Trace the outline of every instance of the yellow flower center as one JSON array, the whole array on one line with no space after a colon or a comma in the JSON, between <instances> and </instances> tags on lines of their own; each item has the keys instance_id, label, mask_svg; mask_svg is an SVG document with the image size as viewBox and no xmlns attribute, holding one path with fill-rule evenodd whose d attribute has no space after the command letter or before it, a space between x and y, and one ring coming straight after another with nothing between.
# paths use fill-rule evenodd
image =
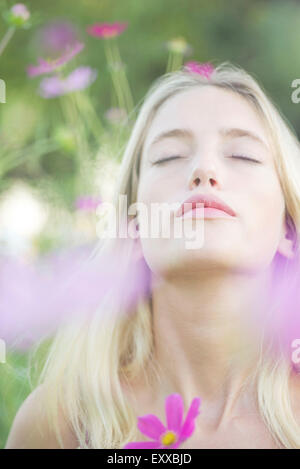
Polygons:
<instances>
[{"instance_id":1,"label":"yellow flower center","mask_svg":"<svg viewBox=\"0 0 300 469\"><path fill-rule=\"evenodd\" d=\"M177 438L175 433L171 431L167 431L163 436L161 440L161 441L164 446L168 446L174 444Z\"/></svg>"}]
</instances>

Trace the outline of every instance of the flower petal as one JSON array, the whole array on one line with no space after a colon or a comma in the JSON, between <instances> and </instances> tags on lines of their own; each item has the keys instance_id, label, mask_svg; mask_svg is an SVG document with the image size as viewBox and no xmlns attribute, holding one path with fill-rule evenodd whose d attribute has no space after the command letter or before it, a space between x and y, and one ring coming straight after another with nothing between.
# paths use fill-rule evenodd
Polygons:
<instances>
[{"instance_id":1,"label":"flower petal","mask_svg":"<svg viewBox=\"0 0 300 469\"><path fill-rule=\"evenodd\" d=\"M189 72L199 74L209 79L211 75L214 71L214 66L210 63L209 62L205 63L200 63L196 61L191 61L184 64L184 69L185 69Z\"/></svg>"},{"instance_id":2,"label":"flower petal","mask_svg":"<svg viewBox=\"0 0 300 469\"><path fill-rule=\"evenodd\" d=\"M97 71L88 66L80 66L73 70L65 80L66 88L69 91L74 91L84 89L92 83L93 83L97 76Z\"/></svg>"},{"instance_id":3,"label":"flower petal","mask_svg":"<svg viewBox=\"0 0 300 469\"><path fill-rule=\"evenodd\" d=\"M151 414L146 415L141 417L138 417L138 424L137 426L140 431L147 436L154 439L159 440L161 434L167 430L160 420L156 416L152 414Z\"/></svg>"},{"instance_id":4,"label":"flower petal","mask_svg":"<svg viewBox=\"0 0 300 469\"><path fill-rule=\"evenodd\" d=\"M178 434L180 433L183 416L184 409L184 405L183 400L180 394L175 393L170 395L166 398L165 407L167 422L167 428L173 430Z\"/></svg>"},{"instance_id":5,"label":"flower petal","mask_svg":"<svg viewBox=\"0 0 300 469\"><path fill-rule=\"evenodd\" d=\"M181 430L180 439L182 441L184 441L191 436L195 429L195 421L196 417L200 414L199 407L201 402L200 398L197 397L193 399L193 400L188 411L183 425Z\"/></svg>"},{"instance_id":6,"label":"flower petal","mask_svg":"<svg viewBox=\"0 0 300 469\"><path fill-rule=\"evenodd\" d=\"M57 76L53 76L51 77L42 79L40 83L39 92L40 95L44 98L51 98L59 96L64 94L65 92L64 85L64 81L58 77Z\"/></svg>"},{"instance_id":7,"label":"flower petal","mask_svg":"<svg viewBox=\"0 0 300 469\"><path fill-rule=\"evenodd\" d=\"M55 68L59 66L63 65L68 62L84 48L84 43L77 41L71 46L73 47L68 47L68 48L62 56L56 60L54 64Z\"/></svg>"},{"instance_id":8,"label":"flower petal","mask_svg":"<svg viewBox=\"0 0 300 469\"><path fill-rule=\"evenodd\" d=\"M143 441L141 442L131 442L127 444L122 448L124 449L159 449L161 446L159 442L157 441Z\"/></svg>"},{"instance_id":9,"label":"flower petal","mask_svg":"<svg viewBox=\"0 0 300 469\"><path fill-rule=\"evenodd\" d=\"M120 23L121 22L118 22L114 23L96 23L88 27L87 30L88 34L89 34L95 37L107 39L105 38L113 38L111 37L119 36L127 27L128 26L128 22Z\"/></svg>"},{"instance_id":10,"label":"flower petal","mask_svg":"<svg viewBox=\"0 0 300 469\"><path fill-rule=\"evenodd\" d=\"M78 90L84 89L92 83L96 79L97 75L97 71L87 66L80 66L71 72L66 78L62 79L55 75L48 78L44 78L40 83L39 93L42 97L47 98L53 98L59 96Z\"/></svg>"},{"instance_id":11,"label":"flower petal","mask_svg":"<svg viewBox=\"0 0 300 469\"><path fill-rule=\"evenodd\" d=\"M50 62L45 60L41 58L38 58L38 66L29 65L27 68L27 73L29 77L33 77L37 75L45 74L50 73L54 71L59 67L67 63L84 48L84 44L78 41L76 41L73 45L68 47L63 55L55 60Z\"/></svg>"}]
</instances>

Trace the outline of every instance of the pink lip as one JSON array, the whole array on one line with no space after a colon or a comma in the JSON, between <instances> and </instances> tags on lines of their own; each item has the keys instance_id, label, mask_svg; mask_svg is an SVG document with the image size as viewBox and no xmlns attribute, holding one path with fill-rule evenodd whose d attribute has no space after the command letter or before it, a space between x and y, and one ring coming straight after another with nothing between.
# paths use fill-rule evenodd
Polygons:
<instances>
[{"instance_id":1,"label":"pink lip","mask_svg":"<svg viewBox=\"0 0 300 469\"><path fill-rule=\"evenodd\" d=\"M232 216L225 212L225 211L214 208L208 207L204 207L200 208L195 208L191 210L186 211L182 216L184 218L232 218Z\"/></svg>"},{"instance_id":2,"label":"pink lip","mask_svg":"<svg viewBox=\"0 0 300 469\"><path fill-rule=\"evenodd\" d=\"M226 204L222 200L215 196L209 195L199 194L195 194L183 202L178 211L176 212L175 216L183 216L183 215L190 217L203 213L205 218L215 218L220 217L224 218L225 215L232 217L236 216L235 212ZM198 214L195 213L198 207ZM188 214L190 215L185 215L188 212L192 212ZM202 213L200 209L202 208L203 212Z\"/></svg>"}]
</instances>

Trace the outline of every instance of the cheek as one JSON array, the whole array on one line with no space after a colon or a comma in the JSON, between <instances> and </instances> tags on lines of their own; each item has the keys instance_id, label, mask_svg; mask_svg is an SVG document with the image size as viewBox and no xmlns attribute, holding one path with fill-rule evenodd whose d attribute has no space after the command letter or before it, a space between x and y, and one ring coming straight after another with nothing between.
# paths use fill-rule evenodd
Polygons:
<instances>
[{"instance_id":1,"label":"cheek","mask_svg":"<svg viewBox=\"0 0 300 469\"><path fill-rule=\"evenodd\" d=\"M169 172L171 171L157 171L149 169L147 174L141 178L139 183L138 190L137 198L138 202L144 203L148 206L150 206L151 202L166 202L174 199L174 195L179 194L182 190L183 185L182 174L177 171Z\"/></svg>"},{"instance_id":2,"label":"cheek","mask_svg":"<svg viewBox=\"0 0 300 469\"><path fill-rule=\"evenodd\" d=\"M159 215L159 222L155 223L155 204L175 202L180 202L180 200L176 200L177 195L182 192L182 177L176 173L170 178L170 174L162 176L163 175L150 174L140 179L137 196L137 202L142 203L147 215L144 219L141 213L140 220L140 232L146 235L140 238L141 246L145 260L152 272L162 272L166 265L170 266L170 258L176 258L176 253L178 249L177 243L173 243L170 239L150 234L157 231L155 227L162 227L162 215ZM153 209L154 221L151 217L151 209ZM169 229L172 233L172 222ZM169 220L168 215L166 215L166 222Z\"/></svg>"},{"instance_id":3,"label":"cheek","mask_svg":"<svg viewBox=\"0 0 300 469\"><path fill-rule=\"evenodd\" d=\"M243 213L244 220L247 226L249 235L252 237L252 241L255 242L267 251L272 252L277 249L282 230L285 206L284 199L279 182L276 176L270 176L259 180L247 187L247 194L244 198L248 198L248 203L245 203L245 210L241 209L241 213ZM247 206L248 208L249 218L247 212Z\"/></svg>"}]
</instances>

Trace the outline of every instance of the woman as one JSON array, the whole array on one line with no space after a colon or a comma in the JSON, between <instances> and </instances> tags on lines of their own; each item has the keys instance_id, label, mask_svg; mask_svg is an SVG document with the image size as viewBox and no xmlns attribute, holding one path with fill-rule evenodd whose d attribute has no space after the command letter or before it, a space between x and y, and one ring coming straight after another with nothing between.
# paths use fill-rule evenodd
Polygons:
<instances>
[{"instance_id":1,"label":"woman","mask_svg":"<svg viewBox=\"0 0 300 469\"><path fill-rule=\"evenodd\" d=\"M277 348L275 354L264 330L265 320L272 310L264 294L272 276L275 256L279 256L287 263L296 262L298 253L297 238L300 228L300 152L298 140L270 99L254 79L241 68L225 62L214 69L209 78L184 69L161 77L150 89L140 110L124 155L115 200L116 207L120 204L118 195L127 195L127 205L138 202L150 209L153 203L181 204L192 196L218 200L227 213L203 209L200 229L204 228L204 243L195 249L187 249L185 237L137 236L136 240L115 238L101 241L98 256L103 252L121 252L125 277L130 270L134 255L142 257L150 272L151 296L138 301L133 312L125 315L123 299L115 295L112 287L95 314L61 329L55 338L37 389L29 396L17 414L6 447L59 447L68 448L85 447L85 433L89 435L88 448L121 448L130 441L142 440L137 427L137 416L153 413L164 421L164 401L169 393L180 393L187 408L194 396L201 396L201 414L197 420L195 433L180 448L300 448L300 380L287 356ZM194 218L172 211L171 224L180 219L186 225L201 221L201 214ZM137 214L137 233L143 233L147 219ZM260 327L249 327L258 320Z\"/></svg>"}]
</instances>

